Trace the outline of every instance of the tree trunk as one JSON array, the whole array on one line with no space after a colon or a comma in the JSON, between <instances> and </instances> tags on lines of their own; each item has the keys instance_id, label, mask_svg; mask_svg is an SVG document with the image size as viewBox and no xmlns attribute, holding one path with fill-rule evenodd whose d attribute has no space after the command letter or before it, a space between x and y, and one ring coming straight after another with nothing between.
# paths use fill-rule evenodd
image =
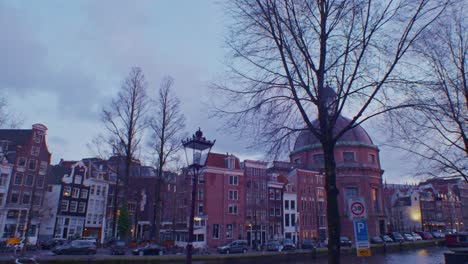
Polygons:
<instances>
[{"instance_id":1,"label":"tree trunk","mask_svg":"<svg viewBox=\"0 0 468 264\"><path fill-rule=\"evenodd\" d=\"M29 234L31 226L32 218L33 218L34 202L34 197L36 193L36 186L35 179L34 177L32 193L30 200L30 206L28 214L26 226L25 231L25 235L24 244L22 248L21 249L21 257L25 257L26 253L27 246L29 242Z\"/></svg>"},{"instance_id":2,"label":"tree trunk","mask_svg":"<svg viewBox=\"0 0 468 264\"><path fill-rule=\"evenodd\" d=\"M152 236L156 242L160 242L160 227L162 202L161 195L161 185L163 181L162 180L162 173L158 172L158 176L156 181L155 192L155 198L154 209L153 218L154 218L152 222L153 229Z\"/></svg>"},{"instance_id":3,"label":"tree trunk","mask_svg":"<svg viewBox=\"0 0 468 264\"><path fill-rule=\"evenodd\" d=\"M338 202L338 196L339 192L336 186L336 166L334 153L335 143L329 142L323 145L324 157L326 180L327 206L327 221L329 234L328 249L328 264L338 264L340 261L340 240L339 240L341 229L340 217L339 213Z\"/></svg>"}]
</instances>

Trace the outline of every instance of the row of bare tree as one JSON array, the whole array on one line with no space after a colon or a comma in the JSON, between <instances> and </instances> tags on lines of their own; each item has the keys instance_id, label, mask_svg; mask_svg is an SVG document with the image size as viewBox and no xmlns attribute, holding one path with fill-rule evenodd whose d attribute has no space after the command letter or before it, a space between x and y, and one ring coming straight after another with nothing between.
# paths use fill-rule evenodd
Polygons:
<instances>
[{"instance_id":1,"label":"row of bare tree","mask_svg":"<svg viewBox=\"0 0 468 264\"><path fill-rule=\"evenodd\" d=\"M151 238L159 241L162 202L161 193L161 186L164 182L163 173L169 161L177 158L177 153L180 149L185 123L184 115L180 111L180 102L172 90L174 80L170 77L165 77L161 83L159 90L152 99L148 94L148 86L141 68L133 67L124 82L117 96L107 108L103 109L102 120L107 133L99 135L94 141L94 145L98 147L100 153L108 153L108 155L118 155L125 158L123 175L118 175L118 180L122 182L122 191L117 184L114 194L117 199L118 191L122 192L123 201L119 225L119 231L122 237L126 237L130 227L128 223L128 212L126 203L129 199L129 193L126 188L130 177L132 163L138 159L143 147L141 143L145 132L149 132L146 147L149 151L151 163L156 169L157 177L154 189L155 204L151 224Z\"/></svg>"},{"instance_id":2,"label":"row of bare tree","mask_svg":"<svg viewBox=\"0 0 468 264\"><path fill-rule=\"evenodd\" d=\"M466 13L467 1L431 0L305 0L301 1L285 0L232 0L227 5L227 9L232 18L226 42L231 51L226 78L214 85L215 91L227 99L214 101L215 112L225 120L228 128L238 128L239 134L250 133L254 146L263 148L274 157L287 153L299 132L308 130L322 143L326 180L329 263L339 263L340 249L339 237L341 232L336 182L335 145L343 134L373 117L387 117L392 123L384 123L398 142L391 144L421 156L432 166L438 167L440 172L467 177L467 105L466 60L468 43ZM350 121L342 130L334 127L341 114L350 117Z\"/></svg>"}]
</instances>

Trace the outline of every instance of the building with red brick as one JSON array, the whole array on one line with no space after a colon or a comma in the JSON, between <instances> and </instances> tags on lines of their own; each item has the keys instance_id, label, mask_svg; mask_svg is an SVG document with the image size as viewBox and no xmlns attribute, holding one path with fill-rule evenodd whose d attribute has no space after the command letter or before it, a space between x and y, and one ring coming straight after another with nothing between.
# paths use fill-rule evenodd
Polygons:
<instances>
[{"instance_id":1,"label":"building with red brick","mask_svg":"<svg viewBox=\"0 0 468 264\"><path fill-rule=\"evenodd\" d=\"M335 149L335 153L337 181L337 185L339 192L338 200L342 229L341 234L350 237L354 237L353 226L347 211L347 203L348 199L356 197L364 197L367 208L368 216L367 215L369 232L369 236L379 235L386 232L386 220L383 208L382 197L382 177L383 171L380 166L379 150L365 130L361 126L357 126L347 132L337 141ZM324 167L324 158L321 144L315 136L308 131L302 131L296 140L294 148L290 155L290 160L305 169L313 171L322 172ZM336 120L335 131L339 131L349 124L350 120L341 116Z\"/></svg>"},{"instance_id":2,"label":"building with red brick","mask_svg":"<svg viewBox=\"0 0 468 264\"><path fill-rule=\"evenodd\" d=\"M42 124L34 124L31 129L0 129L0 140L5 161L13 166L11 173L5 207L6 212L4 222L5 223L3 237L24 237L28 215L32 209L37 215L42 203L45 189L44 184L51 158L51 154L48 149L46 141L46 137L47 127ZM31 224L30 231L31 237L30 241L34 243L38 233L39 218L33 217Z\"/></svg>"}]
</instances>

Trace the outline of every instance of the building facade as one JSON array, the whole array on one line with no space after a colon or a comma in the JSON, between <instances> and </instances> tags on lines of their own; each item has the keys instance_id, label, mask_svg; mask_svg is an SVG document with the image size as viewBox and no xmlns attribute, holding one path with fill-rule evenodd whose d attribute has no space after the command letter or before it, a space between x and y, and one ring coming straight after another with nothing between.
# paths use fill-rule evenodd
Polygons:
<instances>
[{"instance_id":1,"label":"building facade","mask_svg":"<svg viewBox=\"0 0 468 264\"><path fill-rule=\"evenodd\" d=\"M51 156L46 143L46 137L47 127L41 124L34 124L31 129L0 129L0 141L2 145L2 150L6 155L3 156L4 161L13 166L9 183L5 206L6 218L4 222L3 237L7 238L12 237L25 237L28 215L33 213L28 236L31 243L36 243L38 234L40 221L38 216L44 195L46 177Z\"/></svg>"},{"instance_id":2,"label":"building facade","mask_svg":"<svg viewBox=\"0 0 468 264\"><path fill-rule=\"evenodd\" d=\"M363 197L367 206L369 235L370 236L380 235L386 233L386 217L384 213L382 199L382 177L383 171L380 167L379 149L373 142L365 130L361 126L357 126L343 134L336 144L335 149L336 173L336 181L339 192L338 200L342 231L341 234L349 237L354 237L353 224L349 217L347 202L350 198ZM308 131L302 131L296 140L294 150L290 155L291 162L299 165L303 168L312 171L322 172L324 168L324 158L321 144L315 136ZM336 120L335 131L340 131L349 124L350 120L341 116ZM318 121L314 121L314 125L318 125Z\"/></svg>"}]
</instances>

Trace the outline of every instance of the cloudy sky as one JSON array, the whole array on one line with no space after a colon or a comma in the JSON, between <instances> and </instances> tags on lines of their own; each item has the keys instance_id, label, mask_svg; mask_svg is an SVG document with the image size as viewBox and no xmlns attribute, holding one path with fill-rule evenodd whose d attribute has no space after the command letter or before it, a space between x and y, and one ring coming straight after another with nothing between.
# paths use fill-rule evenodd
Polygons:
<instances>
[{"instance_id":1,"label":"cloudy sky","mask_svg":"<svg viewBox=\"0 0 468 264\"><path fill-rule=\"evenodd\" d=\"M183 111L187 120L187 130L191 133L200 126L207 137L217 139L214 151L233 153L242 159L261 157L262 153L257 153L247 150L247 144L219 130L219 120L208 119L209 113L204 106L210 100L208 86L222 71L226 52L223 41L228 22L222 7L217 1L144 1L103 1L28 1L0 0L0 34L2 38L0 49L0 95L7 98L11 109L20 113L24 120L22 128L29 128L32 123L44 123L48 128L48 144L55 163L62 159L78 159L92 155L86 145L103 129L99 118L102 108L107 106L132 66L142 67L149 85L150 93L155 93L163 76L170 75L175 79L174 91L181 101ZM413 166L401 153L381 148L382 166L389 181L398 181L409 174L405 172ZM378 135L373 128L379 124L364 125L377 144Z\"/></svg>"}]
</instances>

